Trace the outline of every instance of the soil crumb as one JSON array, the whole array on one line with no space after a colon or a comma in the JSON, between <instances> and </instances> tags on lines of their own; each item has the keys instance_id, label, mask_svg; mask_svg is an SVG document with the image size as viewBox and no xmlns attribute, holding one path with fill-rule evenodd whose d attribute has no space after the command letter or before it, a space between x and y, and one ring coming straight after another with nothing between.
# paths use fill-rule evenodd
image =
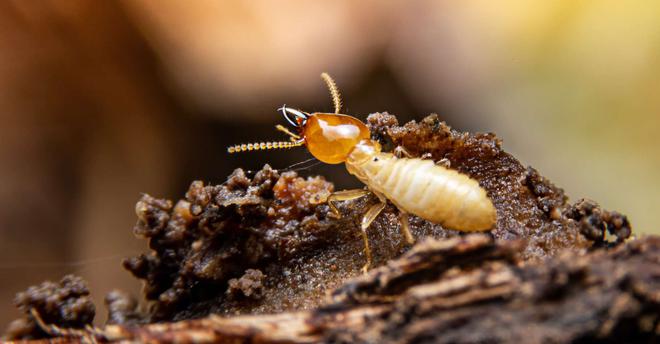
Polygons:
<instances>
[{"instance_id":1,"label":"soil crumb","mask_svg":"<svg viewBox=\"0 0 660 344\"><path fill-rule=\"evenodd\" d=\"M593 241L598 245L603 245L614 244L622 242L632 234L630 224L627 217L615 211L609 211L601 209L597 203L591 200L586 199L582 199L566 208L564 212L566 217L578 223L580 231L585 237ZM610 242L607 237L607 233L617 238Z\"/></svg>"},{"instance_id":2,"label":"soil crumb","mask_svg":"<svg viewBox=\"0 0 660 344\"><path fill-rule=\"evenodd\" d=\"M24 313L25 317L13 321L9 326L5 334L5 338L10 340L23 339L37 339L51 337L48 333L44 332L38 325L31 312L34 310L45 323L55 325L62 328L82 329L87 325L91 325L95 315L95 307L91 299L86 283L79 276L67 275L58 282L45 281L39 285L30 287L25 291L17 294L15 303L19 310Z\"/></svg>"},{"instance_id":3,"label":"soil crumb","mask_svg":"<svg viewBox=\"0 0 660 344\"><path fill-rule=\"evenodd\" d=\"M260 270L248 269L242 277L238 279L229 279L229 287L227 291L228 294L234 297L238 297L242 296L247 298L260 299L263 295L263 283L265 276Z\"/></svg>"},{"instance_id":4,"label":"soil crumb","mask_svg":"<svg viewBox=\"0 0 660 344\"><path fill-rule=\"evenodd\" d=\"M145 313L140 312L137 300L131 295L125 292L117 290L114 290L107 294L104 301L108 312L108 317L107 324L116 324L133 325L142 323L145 318Z\"/></svg>"}]
</instances>

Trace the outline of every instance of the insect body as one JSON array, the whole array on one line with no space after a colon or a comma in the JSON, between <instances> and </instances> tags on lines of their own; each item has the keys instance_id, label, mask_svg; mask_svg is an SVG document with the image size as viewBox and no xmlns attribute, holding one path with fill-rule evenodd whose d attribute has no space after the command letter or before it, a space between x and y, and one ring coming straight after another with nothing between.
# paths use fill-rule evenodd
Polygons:
<instances>
[{"instance_id":1,"label":"insect body","mask_svg":"<svg viewBox=\"0 0 660 344\"><path fill-rule=\"evenodd\" d=\"M416 158L398 158L390 153L382 153L371 147L364 147L365 143L361 143L356 146L354 154L350 155L346 163L347 169L375 192L383 195L401 210L418 216L432 222L441 224L445 227L463 231L475 231L491 229L495 220L495 209L484 189L480 187L477 181L456 171L437 165L433 161Z\"/></svg>"},{"instance_id":2,"label":"insect body","mask_svg":"<svg viewBox=\"0 0 660 344\"><path fill-rule=\"evenodd\" d=\"M408 213L415 215L448 228L463 231L481 231L491 229L496 221L496 212L492 202L476 180L458 172L436 164L432 161L415 158L406 158L390 153L382 152L379 142L370 139L370 132L367 126L355 117L339 114L341 102L335 82L324 72L322 76L331 91L335 106L335 113L307 113L284 106L280 109L287 121L299 129L299 134L293 133L281 126L277 126L278 130L283 131L291 137L291 142L260 143L234 146L228 149L229 153L258 149L285 148L306 145L311 154L320 161L331 164L345 163L348 172L354 175L366 185L368 190L360 189L335 192L327 198L328 205L338 215L334 202L354 199L373 193L379 198L380 202L371 206L363 217L361 226L367 260L364 271L371 265L371 255L366 230L390 200L400 211L401 231L409 244L414 243L414 239L409 230Z\"/></svg>"}]
</instances>

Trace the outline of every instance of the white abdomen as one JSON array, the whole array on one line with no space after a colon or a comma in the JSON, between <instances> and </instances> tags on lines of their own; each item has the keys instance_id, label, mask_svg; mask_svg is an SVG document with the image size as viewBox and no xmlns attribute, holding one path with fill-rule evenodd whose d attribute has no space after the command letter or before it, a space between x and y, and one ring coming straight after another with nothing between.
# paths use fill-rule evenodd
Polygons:
<instances>
[{"instance_id":1,"label":"white abdomen","mask_svg":"<svg viewBox=\"0 0 660 344\"><path fill-rule=\"evenodd\" d=\"M385 196L400 209L451 229L466 231L475 231L492 229L496 219L496 211L484 189L480 187L477 181L456 171L437 165L432 160L397 158L389 153L378 153L374 158L358 166L348 166L349 171L357 176L371 189Z\"/></svg>"}]
</instances>

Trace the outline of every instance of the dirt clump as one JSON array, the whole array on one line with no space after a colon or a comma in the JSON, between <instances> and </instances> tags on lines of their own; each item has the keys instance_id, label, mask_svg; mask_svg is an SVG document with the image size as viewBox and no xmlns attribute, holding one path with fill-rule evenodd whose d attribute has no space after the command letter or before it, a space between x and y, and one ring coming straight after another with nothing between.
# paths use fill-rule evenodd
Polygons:
<instances>
[{"instance_id":1,"label":"dirt clump","mask_svg":"<svg viewBox=\"0 0 660 344\"><path fill-rule=\"evenodd\" d=\"M238 291L249 298L259 298L264 287L256 285L273 283L273 279L266 279L262 276L282 275L279 262L288 261L314 251L315 247L329 244L335 240L338 222L327 217L327 206L312 201L332 192L333 186L321 177L300 178L293 172L278 173L267 165L250 178L239 168L222 185L206 186L199 182L192 182L185 198L175 203L144 195L136 207L138 222L135 227L134 234L148 239L152 252L125 260L124 266L137 277L145 281L145 296L152 301L152 319L158 320L205 315L210 312L227 313L233 310L229 304L223 304L222 300Z\"/></svg>"},{"instance_id":2,"label":"dirt clump","mask_svg":"<svg viewBox=\"0 0 660 344\"><path fill-rule=\"evenodd\" d=\"M632 235L630 224L626 216L614 211L608 211L601 208L596 202L586 199L582 199L563 210L566 217L578 223L580 231L585 237L593 241L598 245L604 245L621 243ZM615 240L611 242L608 241L607 234L616 236Z\"/></svg>"},{"instance_id":3,"label":"dirt clump","mask_svg":"<svg viewBox=\"0 0 660 344\"><path fill-rule=\"evenodd\" d=\"M143 323L146 317L144 312L140 311L138 301L131 294L117 290L113 290L105 296L104 302L108 311L108 315L107 324L117 324L134 325Z\"/></svg>"},{"instance_id":4,"label":"dirt clump","mask_svg":"<svg viewBox=\"0 0 660 344\"><path fill-rule=\"evenodd\" d=\"M18 293L15 300L15 304L25 317L13 321L9 326L5 334L5 339L34 339L51 337L37 325L33 312L37 314L46 323L64 328L81 329L92 323L95 315L95 307L89 294L86 283L79 277L71 275L67 275L58 282L45 281L39 285L29 287L26 291Z\"/></svg>"},{"instance_id":5,"label":"dirt clump","mask_svg":"<svg viewBox=\"0 0 660 344\"><path fill-rule=\"evenodd\" d=\"M229 287L226 292L233 297L244 297L259 300L263 295L263 282L265 278L264 274L260 270L248 269L243 276L237 279L230 279L228 283Z\"/></svg>"}]
</instances>

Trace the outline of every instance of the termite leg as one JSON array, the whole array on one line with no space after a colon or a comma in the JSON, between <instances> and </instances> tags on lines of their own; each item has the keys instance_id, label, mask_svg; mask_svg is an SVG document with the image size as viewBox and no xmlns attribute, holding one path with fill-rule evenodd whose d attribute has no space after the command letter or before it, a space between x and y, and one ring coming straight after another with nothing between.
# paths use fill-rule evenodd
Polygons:
<instances>
[{"instance_id":1,"label":"termite leg","mask_svg":"<svg viewBox=\"0 0 660 344\"><path fill-rule=\"evenodd\" d=\"M291 141L296 141L301 139L302 138L298 135L293 133L285 127L281 125L277 124L279 125L276 125L276 129L282 132L283 132L291 137Z\"/></svg>"},{"instance_id":2,"label":"termite leg","mask_svg":"<svg viewBox=\"0 0 660 344\"><path fill-rule=\"evenodd\" d=\"M451 164L450 160L446 158L444 158L436 162L437 165L447 168L450 168Z\"/></svg>"},{"instance_id":3,"label":"termite leg","mask_svg":"<svg viewBox=\"0 0 660 344\"><path fill-rule=\"evenodd\" d=\"M341 216L339 211L335 205L334 202L351 200L366 196L371 192L364 189L354 189L352 190L346 190L335 192L331 194L327 197L327 203L331 210L337 217Z\"/></svg>"},{"instance_id":4,"label":"termite leg","mask_svg":"<svg viewBox=\"0 0 660 344\"><path fill-rule=\"evenodd\" d=\"M400 230L402 234L406 240L409 245L411 245L415 243L415 239L411 232L410 231L409 218L408 213L404 212L405 211L400 211L399 216Z\"/></svg>"},{"instance_id":5,"label":"termite leg","mask_svg":"<svg viewBox=\"0 0 660 344\"><path fill-rule=\"evenodd\" d=\"M412 155L402 146L397 146L394 150L393 152L396 157L399 158L405 157L408 158L412 158Z\"/></svg>"},{"instance_id":6,"label":"termite leg","mask_svg":"<svg viewBox=\"0 0 660 344\"><path fill-rule=\"evenodd\" d=\"M367 263L363 266L362 271L366 274L372 262L371 252L368 239L367 230L368 228L375 219L382 211L385 207L387 203L383 202L379 202L379 203L372 205L365 214L362 219L361 228L361 232L364 242L364 246L365 254L367 259Z\"/></svg>"}]
</instances>

